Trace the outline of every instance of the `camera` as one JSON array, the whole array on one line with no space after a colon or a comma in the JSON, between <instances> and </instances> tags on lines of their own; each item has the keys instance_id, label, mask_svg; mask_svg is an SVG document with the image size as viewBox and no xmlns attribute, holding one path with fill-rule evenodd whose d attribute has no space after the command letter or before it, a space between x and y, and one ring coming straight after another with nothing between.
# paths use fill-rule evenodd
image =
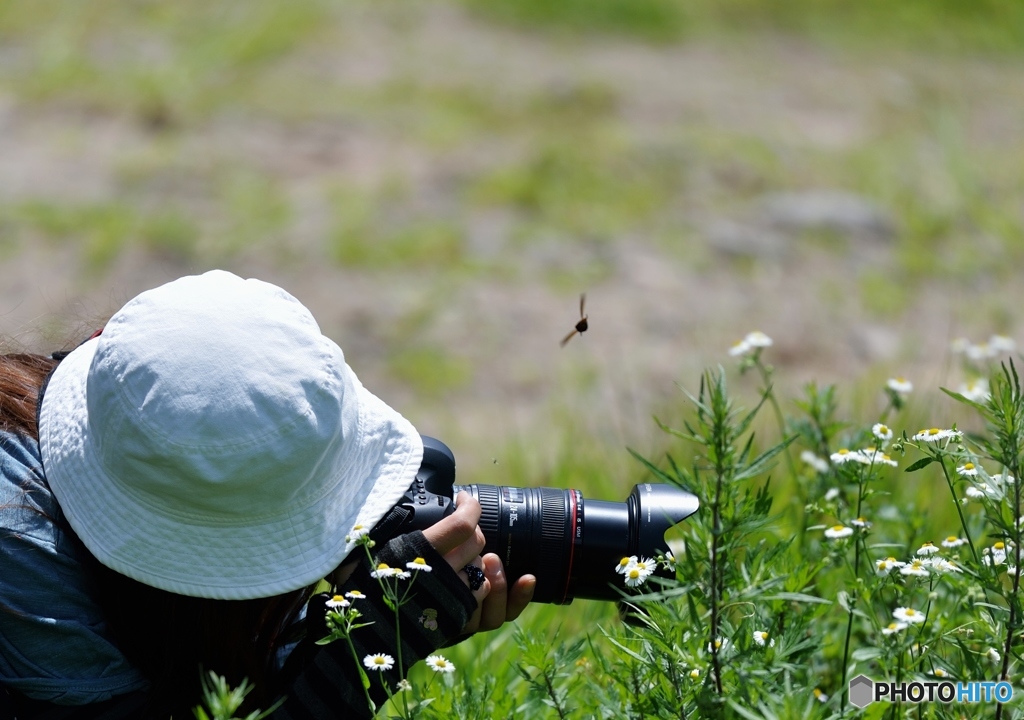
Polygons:
<instances>
[{"instance_id":1,"label":"camera","mask_svg":"<svg viewBox=\"0 0 1024 720\"><path fill-rule=\"evenodd\" d=\"M651 557L666 551L664 532L698 510L698 497L673 485L644 483L636 485L624 503L585 499L579 490L485 485L455 485L455 456L443 442L423 435L424 452L422 464L409 490L369 534L375 541L385 540L415 530L423 530L455 511L454 497L464 489L480 502L482 510L479 524L486 541L484 553L493 552L500 557L510 584L523 575L532 573L537 579L533 602L568 604L576 597L590 599L623 600L623 579L614 571L621 558L633 555ZM658 574L671 578L671 574L659 569Z\"/></svg>"}]
</instances>

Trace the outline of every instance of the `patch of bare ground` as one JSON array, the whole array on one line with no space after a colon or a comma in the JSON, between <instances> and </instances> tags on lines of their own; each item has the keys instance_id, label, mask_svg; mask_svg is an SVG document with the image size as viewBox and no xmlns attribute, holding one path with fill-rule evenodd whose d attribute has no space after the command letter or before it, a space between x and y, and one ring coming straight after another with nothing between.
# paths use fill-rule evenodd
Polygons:
<instances>
[{"instance_id":1,"label":"patch of bare ground","mask_svg":"<svg viewBox=\"0 0 1024 720\"><path fill-rule=\"evenodd\" d=\"M402 21L367 8L282 65L282 75L341 98L309 108L238 109L155 133L127 115L27 101L8 93L0 103L0 204L126 202L184 207L203 230L194 253L178 256L129 244L107 268L87 269L80 243L49 241L26 230L0 239L0 331L26 346L45 350L65 342L139 291L182 274L217 266L282 284L308 305L367 385L404 412L425 432L449 438L471 469L488 462L516 436L550 449L562 432L566 409L595 441L648 448L658 433L649 417L681 402L676 382L694 388L703 367L723 362L732 342L756 327L776 339L767 356L789 388L806 381L851 383L870 373L958 381L949 366L948 343L957 334L982 339L995 330L1020 337L1021 292L1010 273L973 281L931 280L915 283L889 307L864 298L864 273L898 266L902 208L883 206L845 188L825 185L791 157L856 151L894 131L920 135L921 153L928 153L935 107L955 115L966 148L1021 147L1024 94L1006 91L1024 86L1024 68L1012 62L842 55L776 38L652 47L619 41L568 42L490 27L447 5L428 5ZM520 242L521 211L475 205L466 197L464 180L514 160L544 139L542 128L489 132L474 125L465 137L435 141L401 118L401 96L381 114L345 104L392 83L477 93L512 112L539 95L584 85L600 86L613 96L618 133L660 151L674 148L687 181L667 212L677 229L661 237L640 230L600 240L563 235ZM466 266L371 267L338 264L330 248L336 188L375 187L392 180L403 186L387 211L453 216L465 234ZM268 236L228 251L217 250L223 210L209 194L220 174L239 169L273 180L292 211L286 223ZM756 177L745 163L709 165L691 151L707 134L727 147L731 139L762 142L782 169L776 177ZM456 378L433 390L395 370L394 357L411 347L440 352L459 369ZM558 341L575 323L577 294L586 291L591 330L559 349ZM946 192L941 168L923 182ZM790 216L779 210L780 192L789 192ZM828 244L807 239L818 231L829 234Z\"/></svg>"}]
</instances>

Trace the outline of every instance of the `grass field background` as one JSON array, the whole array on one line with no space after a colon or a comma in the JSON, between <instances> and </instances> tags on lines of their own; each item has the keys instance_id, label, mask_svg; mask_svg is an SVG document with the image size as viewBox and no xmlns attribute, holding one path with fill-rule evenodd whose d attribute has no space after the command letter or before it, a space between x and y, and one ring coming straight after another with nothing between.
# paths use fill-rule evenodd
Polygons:
<instances>
[{"instance_id":1,"label":"grass field background","mask_svg":"<svg viewBox=\"0 0 1024 720\"><path fill-rule=\"evenodd\" d=\"M651 419L678 425L692 410L677 385L695 390L703 368L723 363L740 400L755 405L759 382L737 374L726 350L757 327L776 339L768 355L787 414L805 382L835 383L845 417L870 425L884 405L884 380L902 374L918 387L893 425L896 430L973 422L936 390L969 378L949 346L957 336L981 342L995 332L1022 340L1020 268L1024 252L1024 5L1014 0L881 2L613 0L415 2L250 1L246 3L14 1L0 4L0 324L9 346L46 350L74 342L136 292L183 274L218 267L280 283L308 305L367 386L456 451L461 482L580 487L589 498L620 499L649 474L625 451L630 446L659 464L665 451L687 456ZM612 604L579 601L571 608L530 607L519 625L572 638L616 621ZM944 533L953 511L922 472L893 485L893 508L912 501L926 514L924 533ZM491 634L454 649L455 662L512 682L509 637ZM592 330L559 349L558 340L577 322L577 296L585 291ZM756 425L766 444L779 433L766 413ZM777 506L791 505L792 491L782 479L774 487Z\"/></svg>"}]
</instances>

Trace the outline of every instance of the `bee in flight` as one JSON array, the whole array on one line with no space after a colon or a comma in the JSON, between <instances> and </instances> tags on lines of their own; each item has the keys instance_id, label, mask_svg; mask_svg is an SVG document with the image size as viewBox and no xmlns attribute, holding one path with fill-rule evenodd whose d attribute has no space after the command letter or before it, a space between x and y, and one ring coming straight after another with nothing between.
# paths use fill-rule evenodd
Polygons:
<instances>
[{"instance_id":1,"label":"bee in flight","mask_svg":"<svg viewBox=\"0 0 1024 720\"><path fill-rule=\"evenodd\" d=\"M584 314L585 300L585 293L580 295L580 319L576 324L573 330L560 341L560 346L564 347L573 336L578 333L582 335L588 328L588 316Z\"/></svg>"}]
</instances>

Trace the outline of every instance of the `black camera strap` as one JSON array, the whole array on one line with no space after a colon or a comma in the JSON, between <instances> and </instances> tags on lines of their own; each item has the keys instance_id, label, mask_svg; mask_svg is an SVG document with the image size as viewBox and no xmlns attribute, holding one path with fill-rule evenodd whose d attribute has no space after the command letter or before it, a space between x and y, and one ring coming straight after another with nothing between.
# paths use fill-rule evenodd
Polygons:
<instances>
[{"instance_id":1,"label":"black camera strap","mask_svg":"<svg viewBox=\"0 0 1024 720\"><path fill-rule=\"evenodd\" d=\"M411 509L402 505L396 505L390 509L386 515L376 524L369 534L370 539L377 543L385 542L396 536L398 530L414 512Z\"/></svg>"}]
</instances>

